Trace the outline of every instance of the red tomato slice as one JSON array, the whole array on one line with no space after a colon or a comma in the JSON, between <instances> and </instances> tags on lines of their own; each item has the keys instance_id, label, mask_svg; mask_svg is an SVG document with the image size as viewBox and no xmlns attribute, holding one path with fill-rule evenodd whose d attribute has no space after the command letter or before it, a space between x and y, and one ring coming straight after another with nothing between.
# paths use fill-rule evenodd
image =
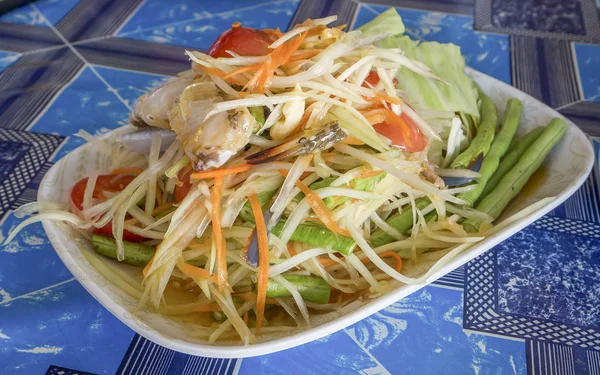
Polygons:
<instances>
[{"instance_id":1,"label":"red tomato slice","mask_svg":"<svg viewBox=\"0 0 600 375\"><path fill-rule=\"evenodd\" d=\"M92 196L97 199L107 199L103 192L116 192L121 191L136 177L129 175L100 175L97 179L96 185ZM74 185L71 191L71 204L75 206L78 210L81 210L86 186L88 178L83 178ZM112 220L102 227L94 229L94 233L112 237ZM125 230L123 234L124 241L139 242L147 240L148 239Z\"/></svg>"},{"instance_id":2,"label":"red tomato slice","mask_svg":"<svg viewBox=\"0 0 600 375\"><path fill-rule=\"evenodd\" d=\"M187 195L191 187L191 181L190 176L192 172L192 169L189 165L181 170L178 175L178 180L182 182L182 186L175 185L174 193L174 197L178 203L182 201Z\"/></svg>"},{"instance_id":3,"label":"red tomato slice","mask_svg":"<svg viewBox=\"0 0 600 375\"><path fill-rule=\"evenodd\" d=\"M402 116L388 116L384 122L374 125L373 127L377 132L391 140L393 146L405 151L412 152L418 152L423 150L426 145L426 140L423 134L413 121L403 114Z\"/></svg>"},{"instance_id":4,"label":"red tomato slice","mask_svg":"<svg viewBox=\"0 0 600 375\"><path fill-rule=\"evenodd\" d=\"M225 51L230 50L242 56L263 56L273 51L267 47L274 41L267 33L260 30L239 26L235 26L230 29L223 32L211 46L208 51L208 55L214 58L225 57L232 57Z\"/></svg>"},{"instance_id":5,"label":"red tomato slice","mask_svg":"<svg viewBox=\"0 0 600 375\"><path fill-rule=\"evenodd\" d=\"M375 86L379 83L380 79L377 72L375 71L370 71L369 75L365 78L365 80L362 85L364 87L368 87L367 83L372 84L370 85ZM394 87L398 82L398 80L394 77L393 81Z\"/></svg>"}]
</instances>

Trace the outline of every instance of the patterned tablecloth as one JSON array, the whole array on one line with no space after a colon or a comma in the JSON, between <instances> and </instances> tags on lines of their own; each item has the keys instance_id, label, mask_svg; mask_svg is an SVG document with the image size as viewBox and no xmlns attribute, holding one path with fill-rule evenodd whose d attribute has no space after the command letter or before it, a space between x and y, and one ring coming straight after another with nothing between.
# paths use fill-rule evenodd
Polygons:
<instances>
[{"instance_id":1,"label":"patterned tablecloth","mask_svg":"<svg viewBox=\"0 0 600 375\"><path fill-rule=\"evenodd\" d=\"M400 374L600 374L600 222L598 172L596 167L586 184L562 206L507 241L422 290L348 328L317 341L265 357L228 360L195 357L167 350L140 337L110 314L84 290L59 260L38 223L24 230L13 243L0 247L0 374ZM390 6L396 6L413 38L459 44L470 66L511 84L559 110L587 132L597 152L600 144L594 137L600 134L600 44L598 9L595 0L477 0L375 0L379 4L346 0L237 0L198 1L177 0L41 0L0 17L0 239L21 221L12 214L17 206L34 200L41 177L58 159L83 143L72 135L81 129L98 134L125 124L134 99L189 66L182 47L203 50L235 20L252 27L285 29L305 19L340 14L340 22L358 27Z\"/></svg>"}]
</instances>

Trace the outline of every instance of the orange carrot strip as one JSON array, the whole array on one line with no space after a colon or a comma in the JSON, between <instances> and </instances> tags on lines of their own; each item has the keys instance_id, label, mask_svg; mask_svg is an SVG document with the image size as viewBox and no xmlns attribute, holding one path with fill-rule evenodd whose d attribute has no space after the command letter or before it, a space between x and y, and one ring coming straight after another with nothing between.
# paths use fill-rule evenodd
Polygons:
<instances>
[{"instance_id":1,"label":"orange carrot strip","mask_svg":"<svg viewBox=\"0 0 600 375\"><path fill-rule=\"evenodd\" d=\"M187 264L182 256L180 256L177 261L177 266L182 273L189 277L203 280L207 280L211 281L215 283L218 281L215 276L210 274L207 270Z\"/></svg>"},{"instance_id":2,"label":"orange carrot strip","mask_svg":"<svg viewBox=\"0 0 600 375\"><path fill-rule=\"evenodd\" d=\"M403 103L402 99L401 99L397 97L393 97L386 94L381 94L383 93L376 92L375 95L375 99L377 100L381 100L394 104L401 104Z\"/></svg>"},{"instance_id":3,"label":"orange carrot strip","mask_svg":"<svg viewBox=\"0 0 600 375\"><path fill-rule=\"evenodd\" d=\"M306 59L309 59L321 53L323 51L320 49L309 52L307 52L292 56L286 61L286 65L288 63Z\"/></svg>"},{"instance_id":4,"label":"orange carrot strip","mask_svg":"<svg viewBox=\"0 0 600 375\"><path fill-rule=\"evenodd\" d=\"M222 311L221 307L217 304L213 303L207 303L203 304L199 304L193 309L198 312L215 312Z\"/></svg>"},{"instance_id":5,"label":"orange carrot strip","mask_svg":"<svg viewBox=\"0 0 600 375\"><path fill-rule=\"evenodd\" d=\"M173 204L171 203L165 203L155 207L155 208L152 213L152 216L155 216L163 212L164 212L173 207Z\"/></svg>"},{"instance_id":6,"label":"orange carrot strip","mask_svg":"<svg viewBox=\"0 0 600 375\"><path fill-rule=\"evenodd\" d=\"M333 219L332 212L327 207L323 200L316 194L305 184L301 180L296 181L296 185L305 195L306 201L322 223L329 229L335 232L348 237L351 236L349 232L339 227ZM287 178L288 171L286 170L279 170L280 174Z\"/></svg>"},{"instance_id":7,"label":"orange carrot strip","mask_svg":"<svg viewBox=\"0 0 600 375\"><path fill-rule=\"evenodd\" d=\"M305 194L307 202L313 211L325 226L329 229L344 236L351 237L350 233L346 230L339 227L335 222L333 218L332 213L327 207L323 200L301 181L297 181L296 186Z\"/></svg>"},{"instance_id":8,"label":"orange carrot strip","mask_svg":"<svg viewBox=\"0 0 600 375\"><path fill-rule=\"evenodd\" d=\"M412 144L411 140L412 132L410 128L406 122L399 116L391 110L387 108L386 122L399 127L401 131L407 147L410 148Z\"/></svg>"},{"instance_id":9,"label":"orange carrot strip","mask_svg":"<svg viewBox=\"0 0 600 375\"><path fill-rule=\"evenodd\" d=\"M234 75L259 69L259 68L263 65L259 63L257 64L252 65L248 66L245 66L232 70L225 74L222 78L228 78L234 76Z\"/></svg>"},{"instance_id":10,"label":"orange carrot strip","mask_svg":"<svg viewBox=\"0 0 600 375\"><path fill-rule=\"evenodd\" d=\"M226 250L226 246L223 234L221 228L221 204L223 177L217 175L214 179L214 183L211 194L212 212L212 225L213 239L215 243L217 263L217 270L219 289L223 290L227 283L227 273Z\"/></svg>"},{"instance_id":11,"label":"orange carrot strip","mask_svg":"<svg viewBox=\"0 0 600 375\"><path fill-rule=\"evenodd\" d=\"M292 245L288 243L287 246L287 248L291 256L296 256L297 254L297 252L296 251Z\"/></svg>"},{"instance_id":12,"label":"orange carrot strip","mask_svg":"<svg viewBox=\"0 0 600 375\"><path fill-rule=\"evenodd\" d=\"M237 85L243 85L243 83L235 78L231 77L224 78L224 77L226 73L218 69L204 66L200 65L198 65L203 72L207 74L211 74L222 78L226 81Z\"/></svg>"},{"instance_id":13,"label":"orange carrot strip","mask_svg":"<svg viewBox=\"0 0 600 375\"><path fill-rule=\"evenodd\" d=\"M129 167L120 167L115 169L110 173L114 175L123 174L128 174L137 175L141 174L144 170L140 169L141 168Z\"/></svg>"},{"instance_id":14,"label":"orange carrot strip","mask_svg":"<svg viewBox=\"0 0 600 375\"><path fill-rule=\"evenodd\" d=\"M248 164L244 164L228 168L223 168L207 171L196 172L191 174L191 177L198 180L203 179L221 177L221 178L227 175L232 174L239 173L247 171L253 167L252 165Z\"/></svg>"},{"instance_id":15,"label":"orange carrot strip","mask_svg":"<svg viewBox=\"0 0 600 375\"><path fill-rule=\"evenodd\" d=\"M248 325L249 319L249 315L247 311L245 314L244 312L243 319L243 320L247 327Z\"/></svg>"},{"instance_id":16,"label":"orange carrot strip","mask_svg":"<svg viewBox=\"0 0 600 375\"><path fill-rule=\"evenodd\" d=\"M325 267L327 267L338 264L338 263L331 259L322 258L318 258L319 263Z\"/></svg>"},{"instance_id":17,"label":"orange carrot strip","mask_svg":"<svg viewBox=\"0 0 600 375\"><path fill-rule=\"evenodd\" d=\"M262 29L262 31L270 35L277 37L278 40L282 35L283 35L279 28L275 29Z\"/></svg>"},{"instance_id":18,"label":"orange carrot strip","mask_svg":"<svg viewBox=\"0 0 600 375\"><path fill-rule=\"evenodd\" d=\"M259 331L263 321L266 301L266 297L269 266L269 250L267 229L259 200L255 194L253 194L247 197L251 205L255 220L258 239L259 257L257 284L256 315L256 331Z\"/></svg>"}]
</instances>

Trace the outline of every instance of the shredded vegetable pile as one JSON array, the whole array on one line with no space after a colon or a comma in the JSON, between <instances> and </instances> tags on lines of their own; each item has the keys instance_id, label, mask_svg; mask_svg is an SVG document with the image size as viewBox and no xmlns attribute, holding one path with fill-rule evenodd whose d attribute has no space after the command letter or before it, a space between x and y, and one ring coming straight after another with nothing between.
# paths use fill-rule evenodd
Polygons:
<instances>
[{"instance_id":1,"label":"shredded vegetable pile","mask_svg":"<svg viewBox=\"0 0 600 375\"><path fill-rule=\"evenodd\" d=\"M540 165L567 128L560 118L516 140L523 104L511 98L500 120L494 104L464 72L465 64L457 45L416 42L403 35L405 29L398 14L391 9L357 30L344 32L344 27L328 27L337 17L305 21L284 34L278 30L254 30L236 23L215 42L207 54L187 50L193 68L138 99L131 115L131 124L117 139L80 134L97 152L111 156L111 165L79 181L72 189L68 207L54 204L23 206L17 214L40 213L22 222L10 236L9 242L22 227L40 219L68 222L90 240L95 252L83 251L87 258L101 273L139 301L139 308L153 308L168 316L185 316L193 334L212 343L235 339L246 345L260 340L263 334L304 329L355 301L375 298L403 284L423 284L455 256L546 202L542 202L499 224L493 223ZM138 280L113 265L116 261L135 267ZM409 270L424 261L434 265L417 275Z\"/></svg>"}]
</instances>

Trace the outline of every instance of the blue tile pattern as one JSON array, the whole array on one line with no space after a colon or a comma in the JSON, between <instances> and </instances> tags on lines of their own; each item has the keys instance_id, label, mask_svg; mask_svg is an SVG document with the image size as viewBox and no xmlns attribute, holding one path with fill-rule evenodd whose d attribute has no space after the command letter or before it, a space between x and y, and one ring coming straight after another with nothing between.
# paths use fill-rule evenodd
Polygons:
<instances>
[{"instance_id":1,"label":"blue tile pattern","mask_svg":"<svg viewBox=\"0 0 600 375\"><path fill-rule=\"evenodd\" d=\"M1 72L8 67L16 62L20 58L20 54L2 51L0 51L0 72Z\"/></svg>"},{"instance_id":2,"label":"blue tile pattern","mask_svg":"<svg viewBox=\"0 0 600 375\"><path fill-rule=\"evenodd\" d=\"M596 238L536 229L525 229L497 247L498 309L503 312L579 325L600 327L600 239ZM561 269L560 273L550 271L555 269Z\"/></svg>"},{"instance_id":3,"label":"blue tile pattern","mask_svg":"<svg viewBox=\"0 0 600 375\"><path fill-rule=\"evenodd\" d=\"M0 22L5 22L30 25L38 26L42 26L46 25L46 18L52 25L56 25L80 0L39 0L41 1L36 1L34 5L26 5L0 16Z\"/></svg>"},{"instance_id":4,"label":"blue tile pattern","mask_svg":"<svg viewBox=\"0 0 600 375\"><path fill-rule=\"evenodd\" d=\"M192 356L171 351L136 335L101 306L77 283L55 254L39 223L28 227L9 245L0 245L0 373L69 375L108 374L292 374L430 374L600 374L600 187L597 167L586 184L563 205L509 240L412 295L346 329L316 341L278 353L260 357L228 360ZM343 20L358 28L388 7L351 0L171 0L41 0L0 16L0 137L0 242L22 220L14 216L15 208L34 200L41 178L56 160L84 142L72 135L81 128L95 135L125 124L133 101L142 93L160 84L188 64L180 46L205 50L234 20L251 27L289 28L290 23L341 12ZM554 105L592 135L600 136L600 45L570 42L600 42L598 12L591 0L504 0L427 0L377 1L396 6L407 28L407 34L422 41L452 42L460 46L468 65L518 87ZM76 54L55 33L74 43ZM600 142L593 140L598 153ZM563 39L539 39L535 36Z\"/></svg>"},{"instance_id":5,"label":"blue tile pattern","mask_svg":"<svg viewBox=\"0 0 600 375\"><path fill-rule=\"evenodd\" d=\"M577 0L529 0L525 1L505 0L492 0L492 22L495 26L517 28L551 32L575 34L585 35L584 21L582 11L581 1Z\"/></svg>"},{"instance_id":6,"label":"blue tile pattern","mask_svg":"<svg viewBox=\"0 0 600 375\"><path fill-rule=\"evenodd\" d=\"M600 65L600 45L575 43L573 47L576 55L579 74L581 84L584 97L587 100L600 103L600 71L598 68Z\"/></svg>"},{"instance_id":7,"label":"blue tile pattern","mask_svg":"<svg viewBox=\"0 0 600 375\"><path fill-rule=\"evenodd\" d=\"M425 41L435 41L443 43L453 43L461 47L461 52L466 58L467 65L472 67L505 82L510 83L511 78L510 67L509 47L508 38L502 35L473 31L473 21L471 16L447 14L409 9L397 8L407 29L406 33L414 39ZM372 5L362 5L359 10L354 26L356 28L369 21L388 7Z\"/></svg>"},{"instance_id":8,"label":"blue tile pattern","mask_svg":"<svg viewBox=\"0 0 600 375\"><path fill-rule=\"evenodd\" d=\"M205 50L209 48L212 43L222 32L231 27L232 22L242 20L244 26L259 28L279 28L283 30L287 29L289 24L298 5L298 1L284 1L282 2L275 2L252 6L238 10L230 10L214 15L206 15L197 19L173 23L148 29L142 29L133 33L123 34L125 37L153 42L180 45Z\"/></svg>"}]
</instances>

